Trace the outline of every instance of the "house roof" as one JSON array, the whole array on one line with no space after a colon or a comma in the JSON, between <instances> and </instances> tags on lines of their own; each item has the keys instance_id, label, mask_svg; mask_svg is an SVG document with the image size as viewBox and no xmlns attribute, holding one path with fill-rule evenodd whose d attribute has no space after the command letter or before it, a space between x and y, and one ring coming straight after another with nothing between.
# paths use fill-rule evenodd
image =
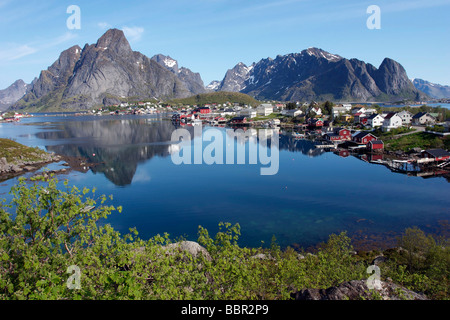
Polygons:
<instances>
[{"instance_id":1,"label":"house roof","mask_svg":"<svg viewBox=\"0 0 450 320\"><path fill-rule=\"evenodd\" d=\"M242 116L238 116L231 119L232 120L243 120L247 118L248 117Z\"/></svg>"},{"instance_id":2,"label":"house roof","mask_svg":"<svg viewBox=\"0 0 450 320\"><path fill-rule=\"evenodd\" d=\"M393 117L393 116L397 114L395 112L391 112L387 114L384 119L389 119Z\"/></svg>"},{"instance_id":3,"label":"house roof","mask_svg":"<svg viewBox=\"0 0 450 320\"><path fill-rule=\"evenodd\" d=\"M424 151L424 152L429 154L433 156L434 157L439 157L450 156L450 153L445 150L441 149L437 148L439 149L429 149Z\"/></svg>"},{"instance_id":4,"label":"house roof","mask_svg":"<svg viewBox=\"0 0 450 320\"><path fill-rule=\"evenodd\" d=\"M416 119L421 118L423 116L427 114L427 112L420 112L416 114L411 118Z\"/></svg>"},{"instance_id":5,"label":"house roof","mask_svg":"<svg viewBox=\"0 0 450 320\"><path fill-rule=\"evenodd\" d=\"M377 145L383 145L384 144L383 141L379 140L373 140L369 142L369 143Z\"/></svg>"},{"instance_id":6,"label":"house roof","mask_svg":"<svg viewBox=\"0 0 450 320\"><path fill-rule=\"evenodd\" d=\"M375 113L371 115L366 119L371 120L372 120L376 117L380 115Z\"/></svg>"},{"instance_id":7,"label":"house roof","mask_svg":"<svg viewBox=\"0 0 450 320\"><path fill-rule=\"evenodd\" d=\"M371 135L375 137L374 135L369 132L365 132L363 131L361 132L360 132L354 136L354 138L361 139L368 135Z\"/></svg>"}]
</instances>

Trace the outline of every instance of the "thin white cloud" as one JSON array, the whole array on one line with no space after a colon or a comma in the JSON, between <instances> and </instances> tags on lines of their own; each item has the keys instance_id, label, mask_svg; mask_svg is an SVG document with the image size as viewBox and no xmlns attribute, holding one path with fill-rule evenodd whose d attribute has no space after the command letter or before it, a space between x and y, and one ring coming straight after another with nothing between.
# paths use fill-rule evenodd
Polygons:
<instances>
[{"instance_id":1,"label":"thin white cloud","mask_svg":"<svg viewBox=\"0 0 450 320\"><path fill-rule=\"evenodd\" d=\"M382 6L382 11L387 12L401 12L405 11L421 9L438 7L443 6L450 5L450 0L429 0L425 1L421 0L419 1L411 1L393 2Z\"/></svg>"},{"instance_id":2,"label":"thin white cloud","mask_svg":"<svg viewBox=\"0 0 450 320\"><path fill-rule=\"evenodd\" d=\"M8 48L6 49L1 49L0 52L0 61L13 61L32 54L38 51L38 49L36 48L31 47L28 45L23 45L14 44L7 46L2 46Z\"/></svg>"},{"instance_id":3,"label":"thin white cloud","mask_svg":"<svg viewBox=\"0 0 450 320\"><path fill-rule=\"evenodd\" d=\"M0 61L13 61L33 54L38 52L67 42L76 38L78 38L76 34L68 32L53 39L49 39L45 41L41 41L34 43L22 44L12 43L2 44L0 47Z\"/></svg>"},{"instance_id":4,"label":"thin white cloud","mask_svg":"<svg viewBox=\"0 0 450 320\"><path fill-rule=\"evenodd\" d=\"M131 27L123 26L122 29L125 35L129 41L134 42L138 41L141 39L142 35L144 32L144 28L142 27Z\"/></svg>"}]
</instances>

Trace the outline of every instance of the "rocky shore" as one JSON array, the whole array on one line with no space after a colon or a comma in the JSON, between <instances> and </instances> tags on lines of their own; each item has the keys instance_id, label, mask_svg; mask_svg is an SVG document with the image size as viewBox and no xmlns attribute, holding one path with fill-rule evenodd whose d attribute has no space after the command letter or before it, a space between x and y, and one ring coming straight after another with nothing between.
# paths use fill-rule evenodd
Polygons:
<instances>
[{"instance_id":1,"label":"rocky shore","mask_svg":"<svg viewBox=\"0 0 450 320\"><path fill-rule=\"evenodd\" d=\"M59 162L64 162L64 166L69 167L55 170L45 171L42 175L65 173L70 170L85 171L97 164L87 163L86 159L83 159L79 157L71 157L59 155L52 153L48 153L38 148L28 147L9 139L0 139L0 181L2 181L21 175L27 172L34 172L49 164Z\"/></svg>"},{"instance_id":2,"label":"rocky shore","mask_svg":"<svg viewBox=\"0 0 450 320\"><path fill-rule=\"evenodd\" d=\"M50 163L61 161L61 157L57 155L53 154L43 154L45 153L37 155L39 159L34 160L18 159L15 161L8 161L5 156L0 158L0 180L5 180L12 177L20 175L26 172L32 172L37 170Z\"/></svg>"}]
</instances>

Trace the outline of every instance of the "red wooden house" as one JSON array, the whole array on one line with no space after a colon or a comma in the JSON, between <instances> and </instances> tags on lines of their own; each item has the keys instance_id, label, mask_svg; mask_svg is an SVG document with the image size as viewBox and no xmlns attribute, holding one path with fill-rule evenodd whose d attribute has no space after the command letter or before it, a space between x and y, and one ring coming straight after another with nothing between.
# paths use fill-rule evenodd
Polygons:
<instances>
[{"instance_id":1,"label":"red wooden house","mask_svg":"<svg viewBox=\"0 0 450 320\"><path fill-rule=\"evenodd\" d=\"M376 140L378 140L378 138L372 134L368 132L360 132L352 138L352 142L353 141L359 144L367 144L371 141Z\"/></svg>"},{"instance_id":2,"label":"red wooden house","mask_svg":"<svg viewBox=\"0 0 450 320\"><path fill-rule=\"evenodd\" d=\"M244 116L237 116L239 117L235 117L230 120L230 123L233 124L246 124L247 122L247 118Z\"/></svg>"},{"instance_id":3,"label":"red wooden house","mask_svg":"<svg viewBox=\"0 0 450 320\"><path fill-rule=\"evenodd\" d=\"M383 151L384 147L384 145L383 141L379 140L372 140L368 142L367 146L369 150L375 152L379 152Z\"/></svg>"},{"instance_id":4,"label":"red wooden house","mask_svg":"<svg viewBox=\"0 0 450 320\"><path fill-rule=\"evenodd\" d=\"M212 110L208 107L198 107L200 108L196 108L193 112L194 113L209 114L211 111Z\"/></svg>"},{"instance_id":5,"label":"red wooden house","mask_svg":"<svg viewBox=\"0 0 450 320\"><path fill-rule=\"evenodd\" d=\"M308 121L308 126L311 128L322 128L324 124L323 119L319 118L310 118Z\"/></svg>"},{"instance_id":6,"label":"red wooden house","mask_svg":"<svg viewBox=\"0 0 450 320\"><path fill-rule=\"evenodd\" d=\"M339 127L334 129L332 133L326 133L325 135L325 139L329 141L346 141L351 140L351 133L349 129L341 128Z\"/></svg>"},{"instance_id":7,"label":"red wooden house","mask_svg":"<svg viewBox=\"0 0 450 320\"><path fill-rule=\"evenodd\" d=\"M429 149L422 152L422 156L425 158L430 158L435 160L436 161L442 161L449 160L450 158L450 153L445 150L441 149Z\"/></svg>"}]
</instances>

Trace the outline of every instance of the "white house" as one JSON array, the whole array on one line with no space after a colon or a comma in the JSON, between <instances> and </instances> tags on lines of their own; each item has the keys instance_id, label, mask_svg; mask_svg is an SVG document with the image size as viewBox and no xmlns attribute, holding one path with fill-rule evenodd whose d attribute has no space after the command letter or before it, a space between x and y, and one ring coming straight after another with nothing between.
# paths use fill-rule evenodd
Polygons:
<instances>
[{"instance_id":1,"label":"white house","mask_svg":"<svg viewBox=\"0 0 450 320\"><path fill-rule=\"evenodd\" d=\"M411 112L404 110L398 113L397 113L400 118L402 118L402 121L403 125L406 125L411 123L413 115Z\"/></svg>"},{"instance_id":2,"label":"white house","mask_svg":"<svg viewBox=\"0 0 450 320\"><path fill-rule=\"evenodd\" d=\"M373 128L382 126L384 121L384 119L381 115L377 114L373 114L367 118L368 122L366 123L369 125Z\"/></svg>"},{"instance_id":3,"label":"white house","mask_svg":"<svg viewBox=\"0 0 450 320\"><path fill-rule=\"evenodd\" d=\"M337 117L341 114L344 114L349 111L348 110L346 107L342 106L335 106L337 107L333 107L332 112L333 118Z\"/></svg>"},{"instance_id":4,"label":"white house","mask_svg":"<svg viewBox=\"0 0 450 320\"><path fill-rule=\"evenodd\" d=\"M248 108L247 109L243 109L239 111L239 116L244 116L248 118L253 118L257 116L257 111L256 109Z\"/></svg>"},{"instance_id":5,"label":"white house","mask_svg":"<svg viewBox=\"0 0 450 320\"><path fill-rule=\"evenodd\" d=\"M417 125L434 124L436 123L436 118L426 112L419 112L412 117L412 120L413 124Z\"/></svg>"},{"instance_id":6,"label":"white house","mask_svg":"<svg viewBox=\"0 0 450 320\"><path fill-rule=\"evenodd\" d=\"M402 119L397 113L391 112L392 113L388 113L384 118L384 120L382 126L382 130L385 131L389 131L392 129L398 128L402 126L403 122L402 123Z\"/></svg>"},{"instance_id":7,"label":"white house","mask_svg":"<svg viewBox=\"0 0 450 320\"><path fill-rule=\"evenodd\" d=\"M367 115L371 115L377 113L377 110L374 108L367 108L365 112L363 112Z\"/></svg>"},{"instance_id":8,"label":"white house","mask_svg":"<svg viewBox=\"0 0 450 320\"><path fill-rule=\"evenodd\" d=\"M233 109L229 108L221 112L221 116L223 117L228 116L235 116L236 114L236 113Z\"/></svg>"},{"instance_id":9,"label":"white house","mask_svg":"<svg viewBox=\"0 0 450 320\"><path fill-rule=\"evenodd\" d=\"M357 107L359 108L355 108L351 110L351 113L354 114L360 113L364 113L366 112L366 108L364 107Z\"/></svg>"},{"instance_id":10,"label":"white house","mask_svg":"<svg viewBox=\"0 0 450 320\"><path fill-rule=\"evenodd\" d=\"M317 115L322 115L322 111L320 107L313 107L309 110L312 112L316 114Z\"/></svg>"},{"instance_id":11,"label":"white house","mask_svg":"<svg viewBox=\"0 0 450 320\"><path fill-rule=\"evenodd\" d=\"M257 107L257 114L263 116L267 116L273 113L273 106L270 104L262 104Z\"/></svg>"},{"instance_id":12,"label":"white house","mask_svg":"<svg viewBox=\"0 0 450 320\"><path fill-rule=\"evenodd\" d=\"M282 115L291 117L295 117L302 114L302 111L299 109L294 109L288 110L286 109L282 111Z\"/></svg>"},{"instance_id":13,"label":"white house","mask_svg":"<svg viewBox=\"0 0 450 320\"><path fill-rule=\"evenodd\" d=\"M348 111L350 111L352 107L352 105L350 104L342 104L342 107L346 109Z\"/></svg>"}]
</instances>

